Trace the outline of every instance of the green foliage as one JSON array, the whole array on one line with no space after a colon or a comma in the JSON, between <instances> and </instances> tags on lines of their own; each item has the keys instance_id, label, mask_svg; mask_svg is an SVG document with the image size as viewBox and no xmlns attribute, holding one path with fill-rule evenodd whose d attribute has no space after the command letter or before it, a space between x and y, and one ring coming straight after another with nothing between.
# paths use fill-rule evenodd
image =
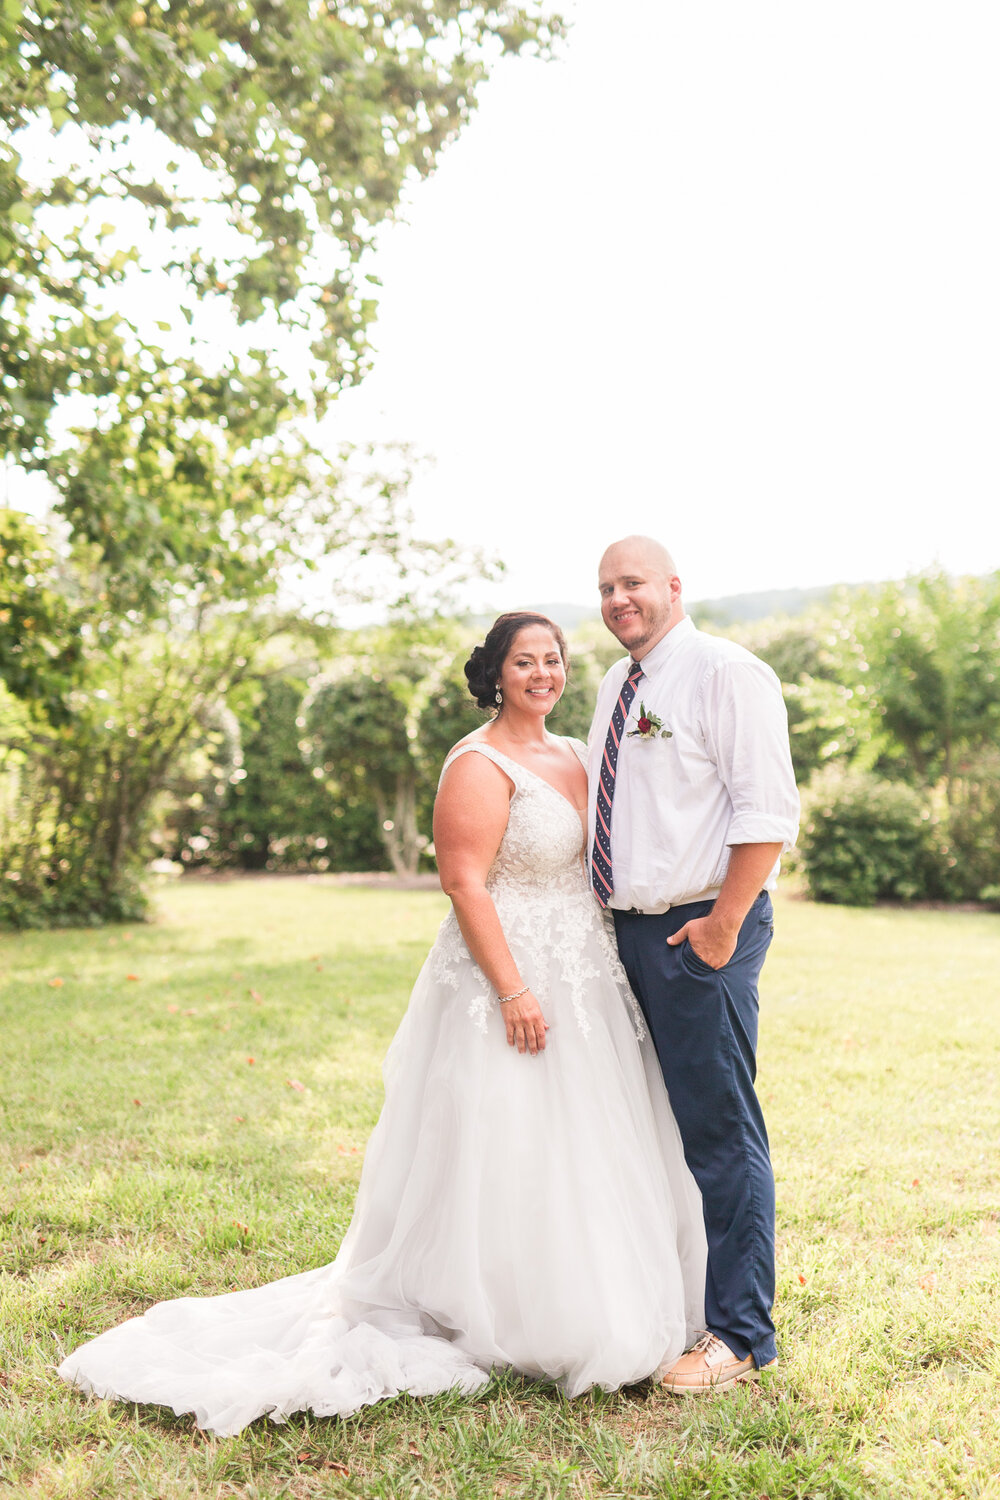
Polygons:
<instances>
[{"instance_id":1,"label":"green foliage","mask_svg":"<svg viewBox=\"0 0 1000 1500\"><path fill-rule=\"evenodd\" d=\"M1000 751L993 745L963 758L956 768L947 823L949 851L948 892L953 899L983 901L995 905L1000 904Z\"/></svg>"},{"instance_id":2,"label":"green foliage","mask_svg":"<svg viewBox=\"0 0 1000 1500\"><path fill-rule=\"evenodd\" d=\"M429 854L433 804L442 765L450 748L489 718L474 705L462 669L474 638L453 629L426 622L419 632L389 632L364 642L365 650L340 658L332 672L315 683L306 703L307 753L329 782L332 796L352 796L375 809L391 865L400 874L416 872L422 855ZM575 650L566 691L547 722L553 732L586 739L601 673L594 652L584 644Z\"/></svg>"},{"instance_id":3,"label":"green foliage","mask_svg":"<svg viewBox=\"0 0 1000 1500\"><path fill-rule=\"evenodd\" d=\"M150 826L149 807L136 797L127 769L131 760L125 734L111 729L104 732L96 719L84 725L78 720L51 732L43 748L33 736L30 753L7 752L3 762L7 815L0 830L3 840L3 877L0 881L0 928L92 925L141 917L146 909L141 851Z\"/></svg>"},{"instance_id":4,"label":"green foliage","mask_svg":"<svg viewBox=\"0 0 1000 1500\"><path fill-rule=\"evenodd\" d=\"M194 731L246 667L241 629L222 622L192 640L176 641L167 632L122 638L86 649L66 717L60 721L44 720L9 698L7 753L0 774L8 815L0 831L4 878L0 893L0 922L13 926L84 924L137 916L144 907L139 883L149 852L156 797Z\"/></svg>"},{"instance_id":5,"label":"green foliage","mask_svg":"<svg viewBox=\"0 0 1000 1500\"><path fill-rule=\"evenodd\" d=\"M82 628L91 611L68 582L56 554L42 532L20 512L0 508L0 680L11 694L31 705L33 712L57 725L65 722L69 714L68 697L79 678L83 647Z\"/></svg>"},{"instance_id":6,"label":"green foliage","mask_svg":"<svg viewBox=\"0 0 1000 1500\"><path fill-rule=\"evenodd\" d=\"M574 737L586 743L590 729L597 693L606 668L600 650L588 641L586 635L581 633L569 639L569 670L565 691L546 721L547 727L557 734ZM615 651L612 661L621 657L620 647L615 643Z\"/></svg>"},{"instance_id":7,"label":"green foliage","mask_svg":"<svg viewBox=\"0 0 1000 1500\"><path fill-rule=\"evenodd\" d=\"M107 293L144 262L140 251L116 226L139 219L155 230L188 323L199 301L225 308L240 323L281 324L303 330L311 350L310 397L318 405L362 374L368 358L366 328L374 312L373 284L356 270L378 226L393 213L407 178L425 176L471 115L477 86L501 52L548 51L561 26L537 6L366 1L350 6L299 0L191 0L169 5L130 0L6 0L0 10L0 303L7 330L0 349L0 445L27 465L43 461L53 406L69 391L107 392L135 351L134 330L108 307ZM20 149L27 128L54 136L54 182L30 176ZM271 370L275 392L295 388Z\"/></svg>"},{"instance_id":8,"label":"green foliage","mask_svg":"<svg viewBox=\"0 0 1000 1500\"><path fill-rule=\"evenodd\" d=\"M134 0L6 0L0 7L0 446L8 459L42 472L55 486L57 523L48 536L8 513L0 525L0 678L24 708L2 748L4 913L9 922L92 920L136 911L135 879L147 856L156 805L194 747L209 758L214 728L275 629L275 598L308 571L340 565L337 603L378 593L400 605L434 596L459 559L455 547L419 541L400 502L410 471L405 453L384 474L365 456L318 452L309 425L339 388L363 374L373 302L357 269L377 226L392 214L407 176L424 176L469 116L478 82L502 51L546 51L560 28L539 6L366 3L348 7L297 0L201 0L167 5ZM120 312L122 289L149 274L148 316L135 325ZM281 333L299 341L293 374L279 369L269 353ZM229 317L233 354L219 360L218 317ZM256 816L238 834L241 842L263 838ZM365 820L354 792L345 806Z\"/></svg>"},{"instance_id":9,"label":"green foliage","mask_svg":"<svg viewBox=\"0 0 1000 1500\"><path fill-rule=\"evenodd\" d=\"M305 680L284 676L265 679L260 686L258 702L240 717L242 751L240 768L228 783L214 825L217 862L252 869L298 869L373 870L383 867L384 849L378 834L374 807L358 798L331 794L331 788L306 765L300 743L306 726L301 707L308 688Z\"/></svg>"},{"instance_id":10,"label":"green foliage","mask_svg":"<svg viewBox=\"0 0 1000 1500\"><path fill-rule=\"evenodd\" d=\"M187 866L260 870L395 870L410 874L430 858L433 805L442 763L453 745L488 719L472 701L462 668L474 638L468 631L430 621L351 636L334 636L334 665L324 673L316 660L306 671L301 658L246 681L231 695L227 724L204 722L181 763L170 775L156 836L157 850ZM568 688L548 721L554 732L586 738L601 669L591 645L574 643ZM330 641L320 635L313 643L318 651L330 651Z\"/></svg>"},{"instance_id":11,"label":"green foliage","mask_svg":"<svg viewBox=\"0 0 1000 1500\"><path fill-rule=\"evenodd\" d=\"M881 734L870 708L865 681L856 674L850 648L851 632L841 619L832 613L793 619L768 619L729 633L771 666L781 681L788 717L791 749L796 778L801 785L820 768L840 759L867 766L877 757Z\"/></svg>"},{"instance_id":12,"label":"green foliage","mask_svg":"<svg viewBox=\"0 0 1000 1500\"><path fill-rule=\"evenodd\" d=\"M978 579L954 579L935 573L875 590L841 592L827 612L813 617L760 622L737 632L739 639L771 664L783 682L797 779L807 785L809 815L799 844L811 890L820 899L866 903L879 898L911 899L922 896L993 900L1000 877L995 849L1000 806L1000 765L994 747L1000 725L1000 574ZM940 825L931 819L929 808L941 809Z\"/></svg>"},{"instance_id":13,"label":"green foliage","mask_svg":"<svg viewBox=\"0 0 1000 1500\"><path fill-rule=\"evenodd\" d=\"M428 811L445 749L475 726L478 719L467 691L463 695L455 674L455 657L459 653L455 632L435 632L428 622L424 641L405 631L366 637L364 651L342 655L331 672L314 681L304 708L306 755L333 795L355 798L374 808L385 850L395 872L412 875L430 842Z\"/></svg>"},{"instance_id":14,"label":"green foliage","mask_svg":"<svg viewBox=\"0 0 1000 1500\"><path fill-rule=\"evenodd\" d=\"M129 423L118 420L80 435L79 450L57 474L70 503L87 487L77 523L78 539L61 555L21 521L10 531L29 549L30 573L20 553L7 552L6 576L12 581L8 646L0 663L9 691L32 704L18 731L17 748L0 772L17 809L0 838L0 856L9 879L0 920L8 923L88 921L135 912L138 875L154 849L150 841L156 804L193 746L206 744L231 697L259 664L271 638L284 632L315 635L318 627L274 613L273 600L288 573L338 559L346 576L359 576L374 560L383 570L380 587L398 602L416 592L429 574L440 585L459 555L449 543L434 547L415 538L400 499L408 470L385 474L275 443L242 446L225 421L202 446L220 465L174 460L171 447L157 448L158 481L147 492L133 482L148 457ZM372 815L354 786L348 786L329 819L348 823L350 844L371 850ZM195 439L201 395L163 390L163 411L179 443L182 415ZM46 649L50 636L27 628L35 610L65 634L65 652ZM332 827L277 834L286 841L309 837L344 843Z\"/></svg>"},{"instance_id":15,"label":"green foliage","mask_svg":"<svg viewBox=\"0 0 1000 1500\"><path fill-rule=\"evenodd\" d=\"M940 572L919 576L911 586L887 585L876 594L862 598L855 612L855 631L870 694L885 731L898 748L898 768L919 784L930 785L941 779L949 796L960 753L992 744L1000 730L1000 575L955 580Z\"/></svg>"},{"instance_id":16,"label":"green foliage","mask_svg":"<svg viewBox=\"0 0 1000 1500\"><path fill-rule=\"evenodd\" d=\"M160 852L188 868L297 871L302 870L375 870L384 864L384 848L378 836L374 808L360 800L332 796L328 786L315 777L303 757L300 743L305 722L300 713L308 682L292 672L279 670L245 684L224 724L204 732L168 785L167 809L154 836Z\"/></svg>"},{"instance_id":17,"label":"green foliage","mask_svg":"<svg viewBox=\"0 0 1000 1500\"><path fill-rule=\"evenodd\" d=\"M872 774L833 768L812 780L798 846L810 893L815 900L867 907L879 899L909 900L941 895L945 855L927 800L908 785L888 782Z\"/></svg>"}]
</instances>

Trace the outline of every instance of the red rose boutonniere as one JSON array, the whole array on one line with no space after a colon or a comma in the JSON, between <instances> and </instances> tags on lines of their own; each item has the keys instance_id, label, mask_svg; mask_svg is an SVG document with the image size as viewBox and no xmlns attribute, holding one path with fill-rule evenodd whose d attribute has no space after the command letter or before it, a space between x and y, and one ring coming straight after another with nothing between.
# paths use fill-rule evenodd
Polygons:
<instances>
[{"instance_id":1,"label":"red rose boutonniere","mask_svg":"<svg viewBox=\"0 0 1000 1500\"><path fill-rule=\"evenodd\" d=\"M662 720L654 713L646 708L644 702L640 702L636 728L626 731L628 737L638 737L644 740L672 737L672 731L663 727Z\"/></svg>"}]
</instances>

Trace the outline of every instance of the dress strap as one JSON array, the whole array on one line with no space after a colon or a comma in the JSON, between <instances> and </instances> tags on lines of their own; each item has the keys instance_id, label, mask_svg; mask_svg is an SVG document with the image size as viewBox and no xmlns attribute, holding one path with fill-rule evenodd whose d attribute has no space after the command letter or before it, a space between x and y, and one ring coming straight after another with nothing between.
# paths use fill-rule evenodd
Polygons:
<instances>
[{"instance_id":1,"label":"dress strap","mask_svg":"<svg viewBox=\"0 0 1000 1500\"><path fill-rule=\"evenodd\" d=\"M584 768L588 770L588 753L586 744L582 741L574 736L567 736L566 739L576 754Z\"/></svg>"},{"instance_id":2,"label":"dress strap","mask_svg":"<svg viewBox=\"0 0 1000 1500\"><path fill-rule=\"evenodd\" d=\"M524 770L518 763L486 743L479 741L472 741L458 746L450 752L443 765L441 777L457 758L471 751L475 751L491 761L499 767L519 791L522 785L521 774Z\"/></svg>"}]
</instances>

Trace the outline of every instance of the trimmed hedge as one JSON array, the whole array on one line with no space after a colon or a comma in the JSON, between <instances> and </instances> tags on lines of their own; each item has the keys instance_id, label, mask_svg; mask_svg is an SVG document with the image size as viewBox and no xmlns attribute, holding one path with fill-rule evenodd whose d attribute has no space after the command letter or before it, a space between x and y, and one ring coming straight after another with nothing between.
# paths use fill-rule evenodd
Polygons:
<instances>
[{"instance_id":1,"label":"trimmed hedge","mask_svg":"<svg viewBox=\"0 0 1000 1500\"><path fill-rule=\"evenodd\" d=\"M911 900L945 895L947 853L926 798L906 784L888 781L869 773L830 770L813 779L805 801L805 814L798 849L810 893L815 900L866 907L881 899Z\"/></svg>"}]
</instances>

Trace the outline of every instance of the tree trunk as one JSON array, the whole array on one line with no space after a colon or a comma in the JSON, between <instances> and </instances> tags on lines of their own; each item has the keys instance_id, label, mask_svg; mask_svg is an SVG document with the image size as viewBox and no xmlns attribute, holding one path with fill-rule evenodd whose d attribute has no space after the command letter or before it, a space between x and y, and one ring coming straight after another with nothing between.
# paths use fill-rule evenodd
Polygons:
<instances>
[{"instance_id":1,"label":"tree trunk","mask_svg":"<svg viewBox=\"0 0 1000 1500\"><path fill-rule=\"evenodd\" d=\"M380 790L376 790L374 796L379 823L379 833L395 874L401 877L416 875L419 859L419 847L416 820L416 777L413 771L397 775L395 793L391 817L387 800Z\"/></svg>"}]
</instances>

